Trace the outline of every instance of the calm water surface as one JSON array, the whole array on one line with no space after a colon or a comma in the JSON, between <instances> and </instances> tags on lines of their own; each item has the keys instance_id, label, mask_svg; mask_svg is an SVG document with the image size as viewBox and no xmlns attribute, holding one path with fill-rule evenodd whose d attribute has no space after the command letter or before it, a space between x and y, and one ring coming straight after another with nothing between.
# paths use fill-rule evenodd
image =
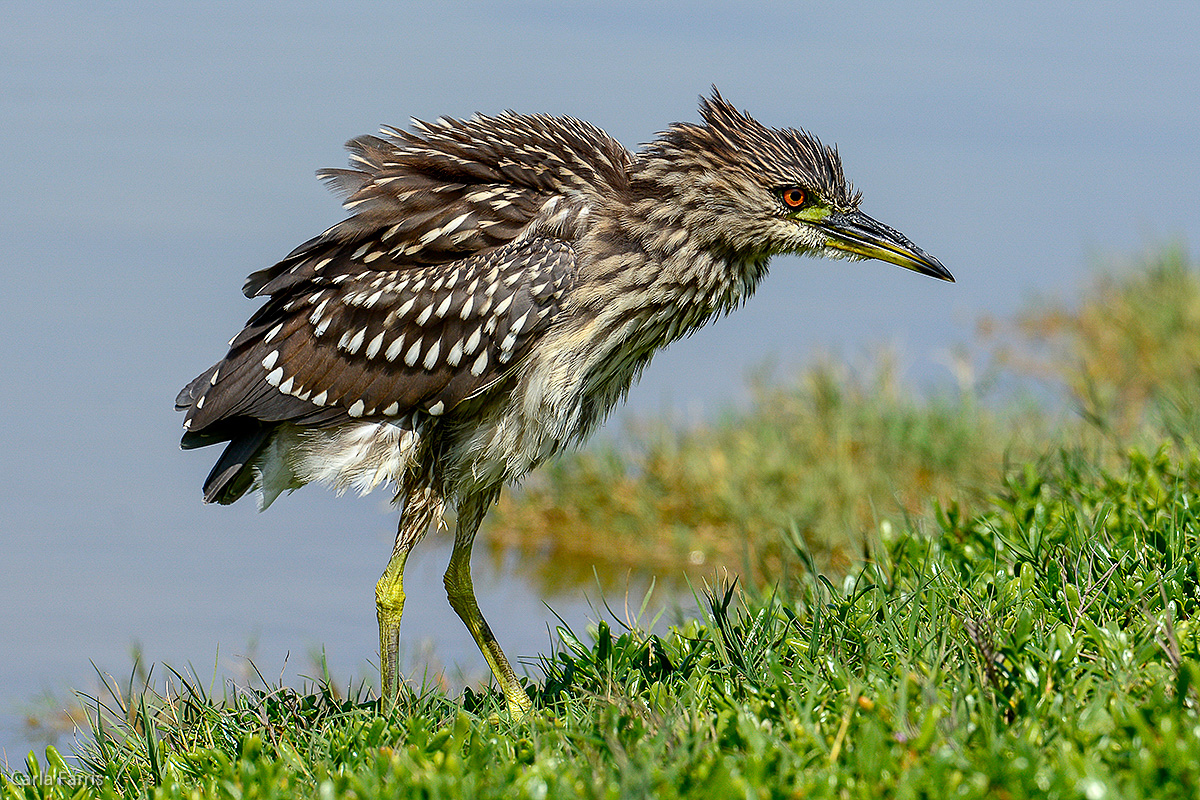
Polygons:
<instances>
[{"instance_id":1,"label":"calm water surface","mask_svg":"<svg viewBox=\"0 0 1200 800\"><path fill-rule=\"evenodd\" d=\"M593 121L633 148L674 120L696 120L696 97L715 82L729 99L771 124L806 126L840 147L850 179L865 192L864 210L902 231L949 266L960 282L945 286L882 264L780 260L747 308L660 355L629 399L633 411L698 419L745 398L742 376L768 359L790 368L825 350L858 359L880 344L895 346L915 384L951 382L947 363L980 314L1007 315L1033 296L1071 292L1100 258L1172 239L1200 241L1200 131L1196 3L1114 4L1086 12L1076 3L625 4L463 4L439 17L410 5L278 5L252 1L216 8L187 4L9 3L0 37L0 125L3 300L0 364L0 750L19 763L27 746L19 712L38 693L93 688L92 665L124 676L133 642L152 660L212 672L238 674L249 651L266 675L307 673L309 652L324 647L335 676L376 678L373 586L388 555L395 520L381 496L337 499L318 487L299 492L260 516L251 506L203 507L198 488L217 453L177 451L180 420L170 407L177 388L214 360L254 307L238 291L243 278L342 217L311 172L345 163L340 143L384 123L505 109L571 114ZM404 636L410 674L433 662L458 681L484 675L483 661L445 601L440 579L449 548L431 539L411 559ZM594 615L580 592L547 599L517 565L476 557L481 603L511 656L547 652L556 611L578 627Z\"/></svg>"}]
</instances>

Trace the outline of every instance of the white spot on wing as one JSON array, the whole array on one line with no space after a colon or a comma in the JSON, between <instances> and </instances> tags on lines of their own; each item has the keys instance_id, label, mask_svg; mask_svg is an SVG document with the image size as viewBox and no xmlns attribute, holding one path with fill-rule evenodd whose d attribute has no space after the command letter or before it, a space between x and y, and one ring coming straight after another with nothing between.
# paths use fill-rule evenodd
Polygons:
<instances>
[{"instance_id":1,"label":"white spot on wing","mask_svg":"<svg viewBox=\"0 0 1200 800\"><path fill-rule=\"evenodd\" d=\"M401 318L410 312L417 299L415 296L410 298L394 311L395 318Z\"/></svg>"},{"instance_id":2,"label":"white spot on wing","mask_svg":"<svg viewBox=\"0 0 1200 800\"><path fill-rule=\"evenodd\" d=\"M365 354L368 359L373 359L378 353L381 347L385 335L385 331L381 331L371 340L366 349Z\"/></svg>"},{"instance_id":3,"label":"white spot on wing","mask_svg":"<svg viewBox=\"0 0 1200 800\"><path fill-rule=\"evenodd\" d=\"M480 342L482 330L481 327L477 327L472 333L466 342L464 350L468 354L474 353Z\"/></svg>"},{"instance_id":4,"label":"white spot on wing","mask_svg":"<svg viewBox=\"0 0 1200 800\"><path fill-rule=\"evenodd\" d=\"M385 353L385 357L389 362L393 361L399 356L404 344L404 336L402 332L389 346Z\"/></svg>"},{"instance_id":5,"label":"white spot on wing","mask_svg":"<svg viewBox=\"0 0 1200 800\"><path fill-rule=\"evenodd\" d=\"M361 346L365 337L366 328L359 329L346 343L346 336L344 335L341 344L344 343L343 347L348 353L353 354L357 353Z\"/></svg>"},{"instance_id":6,"label":"white spot on wing","mask_svg":"<svg viewBox=\"0 0 1200 800\"><path fill-rule=\"evenodd\" d=\"M440 349L440 340L435 340L434 342L427 352L423 362L424 367L428 370L433 370L437 363L437 359Z\"/></svg>"},{"instance_id":7,"label":"white spot on wing","mask_svg":"<svg viewBox=\"0 0 1200 800\"><path fill-rule=\"evenodd\" d=\"M279 356L279 350L274 350L266 356L261 363L264 369L271 370L274 366Z\"/></svg>"},{"instance_id":8,"label":"white spot on wing","mask_svg":"<svg viewBox=\"0 0 1200 800\"><path fill-rule=\"evenodd\" d=\"M351 417L361 417L364 412L364 402L360 399L350 406L347 412Z\"/></svg>"},{"instance_id":9,"label":"white spot on wing","mask_svg":"<svg viewBox=\"0 0 1200 800\"><path fill-rule=\"evenodd\" d=\"M488 361L487 350L483 351L472 365L470 369L471 374L475 376L481 375L487 366Z\"/></svg>"},{"instance_id":10,"label":"white spot on wing","mask_svg":"<svg viewBox=\"0 0 1200 800\"><path fill-rule=\"evenodd\" d=\"M311 314L309 318L310 322L315 325L319 321L326 306L329 301L329 297L320 302Z\"/></svg>"},{"instance_id":11,"label":"white spot on wing","mask_svg":"<svg viewBox=\"0 0 1200 800\"><path fill-rule=\"evenodd\" d=\"M420 339L414 342L404 357L405 364L411 367L415 365L419 356L422 340Z\"/></svg>"},{"instance_id":12,"label":"white spot on wing","mask_svg":"<svg viewBox=\"0 0 1200 800\"><path fill-rule=\"evenodd\" d=\"M472 212L468 212L463 214L446 224L443 229L443 233L449 233L457 229L465 222Z\"/></svg>"}]
</instances>

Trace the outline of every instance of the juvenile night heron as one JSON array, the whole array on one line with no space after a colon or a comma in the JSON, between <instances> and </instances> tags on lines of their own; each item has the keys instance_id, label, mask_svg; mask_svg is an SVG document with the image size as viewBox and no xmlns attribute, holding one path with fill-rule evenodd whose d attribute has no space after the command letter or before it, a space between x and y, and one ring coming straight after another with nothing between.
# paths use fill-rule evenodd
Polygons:
<instances>
[{"instance_id":1,"label":"juvenile night heron","mask_svg":"<svg viewBox=\"0 0 1200 800\"><path fill-rule=\"evenodd\" d=\"M469 556L479 524L503 487L594 431L659 349L740 305L764 278L771 255L789 253L879 259L943 280L954 280L945 268L899 233L858 211L861 196L846 182L837 152L802 130L768 128L726 102L715 89L701 104L702 124L677 123L634 154L600 130L575 118L511 114L413 123L414 133L391 128L349 142L352 170L326 170L318 174L342 194L352 215L245 282L246 296L268 298L233 340L224 359L191 382L175 401L186 412L184 449L229 442L203 486L206 502L231 503L255 488L265 509L279 494L315 481L366 492L381 484L395 484L401 516L394 551L376 588L384 705L394 703L400 692L397 663L404 565L410 551L451 502L457 510L456 537L445 579L449 602L473 635L515 715L531 704L475 602Z\"/></svg>"}]
</instances>

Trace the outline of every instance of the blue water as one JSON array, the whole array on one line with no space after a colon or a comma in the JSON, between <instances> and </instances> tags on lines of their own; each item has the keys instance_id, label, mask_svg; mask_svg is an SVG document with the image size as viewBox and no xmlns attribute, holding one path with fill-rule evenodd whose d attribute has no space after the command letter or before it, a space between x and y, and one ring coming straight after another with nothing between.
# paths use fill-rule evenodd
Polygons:
<instances>
[{"instance_id":1,"label":"blue water","mask_svg":"<svg viewBox=\"0 0 1200 800\"><path fill-rule=\"evenodd\" d=\"M914 383L949 383L948 361L981 314L1009 315L1031 297L1071 293L1099 261L1169 240L1200 241L1200 71L1196 59L1200 5L1118 4L856 3L460 4L434 13L412 4L272 4L252 1L233 4L8 3L0 36L0 254L4 280L0 380L0 751L18 763L27 748L18 711L39 692L95 688L91 664L122 676L134 641L151 660L206 669L239 670L238 654L252 651L265 674L302 672L309 652L323 645L336 675L374 678L373 585L386 559L395 520L381 496L355 500L310 487L259 515L250 507L204 508L198 488L216 453L179 453L172 400L178 387L211 362L255 306L239 295L241 280L342 216L312 172L345 162L340 143L387 122L511 109L579 115L635 147L674 120L696 120L696 98L715 82L727 98L771 124L807 127L840 147L849 177L865 194L864 210L904 232L955 272L957 285L940 284L883 264L781 260L746 309L661 354L629 399L633 411L699 418L746 398L742 377L768 360L785 370L828 350L855 360L880 345L894 346ZM431 657L459 681L481 677L484 664L444 601L440 578L447 547L430 540L410 562L405 664L418 675ZM476 559L481 600L510 655L545 653L556 617L513 564L494 564L482 548ZM576 626L595 616L578 594L547 599Z\"/></svg>"}]
</instances>

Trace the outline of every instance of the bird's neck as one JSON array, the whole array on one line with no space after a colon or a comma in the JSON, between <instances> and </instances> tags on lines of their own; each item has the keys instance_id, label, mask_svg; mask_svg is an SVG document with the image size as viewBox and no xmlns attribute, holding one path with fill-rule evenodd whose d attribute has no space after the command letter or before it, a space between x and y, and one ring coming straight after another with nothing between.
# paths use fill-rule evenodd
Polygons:
<instances>
[{"instance_id":1,"label":"bird's neck","mask_svg":"<svg viewBox=\"0 0 1200 800\"><path fill-rule=\"evenodd\" d=\"M633 384L658 350L695 331L713 318L738 306L754 289L766 271L767 257L747 257L714 246L701 234L656 211L654 205L609 204L607 198L591 198L572 211L572 218L586 220L586 224L558 226L559 234L571 239L577 258L577 275L570 293L564 297L564 309L541 356L528 372L531 390L527 401L531 416L561 420L554 438L560 443L582 440L598 425ZM563 390L550 393L544 390L551 385ZM569 231L578 231L578 238L571 238Z\"/></svg>"},{"instance_id":2,"label":"bird's neck","mask_svg":"<svg viewBox=\"0 0 1200 800\"><path fill-rule=\"evenodd\" d=\"M650 196L616 206L596 207L591 211L592 222L580 245L582 253L581 278L589 304L595 307L627 306L645 321L661 320L672 323L667 342L688 334L717 315L733 310L751 295L766 272L769 254L733 248L714 235L713 220L682 205Z\"/></svg>"},{"instance_id":3,"label":"bird's neck","mask_svg":"<svg viewBox=\"0 0 1200 800\"><path fill-rule=\"evenodd\" d=\"M621 398L657 351L736 307L751 294L766 271L767 257L746 257L714 247L696 232L651 213L638 215L637 210L627 207L614 215L592 210L592 224L580 244L581 257L579 280L573 295L573 322L582 330L577 341L586 343L580 362L585 376L582 394L599 419Z\"/></svg>"}]
</instances>

